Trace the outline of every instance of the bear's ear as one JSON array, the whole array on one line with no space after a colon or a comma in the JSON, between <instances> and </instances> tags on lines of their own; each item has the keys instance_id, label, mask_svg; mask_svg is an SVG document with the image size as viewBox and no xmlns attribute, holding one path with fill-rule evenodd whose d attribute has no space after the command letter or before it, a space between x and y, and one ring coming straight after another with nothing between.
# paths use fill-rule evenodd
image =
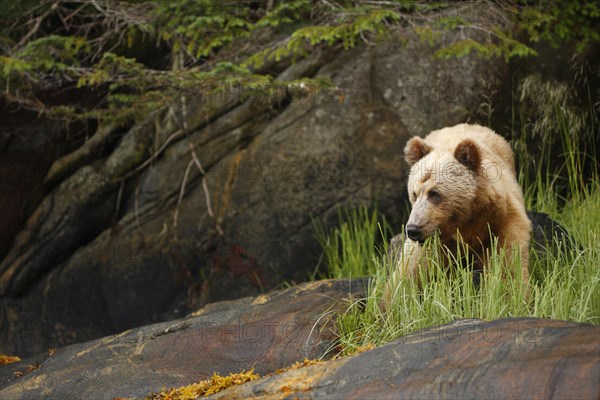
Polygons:
<instances>
[{"instance_id":1,"label":"bear's ear","mask_svg":"<svg viewBox=\"0 0 600 400\"><path fill-rule=\"evenodd\" d=\"M476 143L469 139L465 139L459 143L454 152L454 156L460 163L464 165L471 170L475 172L479 167L481 162L480 151Z\"/></svg>"},{"instance_id":2,"label":"bear's ear","mask_svg":"<svg viewBox=\"0 0 600 400\"><path fill-rule=\"evenodd\" d=\"M405 159L408 165L412 167L416 163L425 156L431 151L431 146L427 145L425 141L419 137L415 136L408 141L404 149Z\"/></svg>"}]
</instances>

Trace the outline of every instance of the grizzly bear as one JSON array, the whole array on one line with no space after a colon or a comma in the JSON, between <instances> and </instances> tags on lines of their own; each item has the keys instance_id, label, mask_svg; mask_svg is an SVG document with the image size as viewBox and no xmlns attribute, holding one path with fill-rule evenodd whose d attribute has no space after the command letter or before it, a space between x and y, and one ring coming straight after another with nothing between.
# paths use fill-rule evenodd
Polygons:
<instances>
[{"instance_id":1,"label":"grizzly bear","mask_svg":"<svg viewBox=\"0 0 600 400\"><path fill-rule=\"evenodd\" d=\"M384 303L396 289L399 278L414 276L422 262L423 256L422 246L424 241L437 232L441 243L451 252L455 252L459 243L466 245L474 256L474 270L483 271L492 245L490 233L498 239L497 244L505 249L508 261L516 250L520 253L523 283L528 281L528 253L531 225L525 209L523 195L517 180L513 153L507 141L488 128L478 125L461 124L432 132L424 138L414 137L408 141L404 150L406 163L411 167L407 187L412 209L405 228L406 237L400 251L398 264L384 291Z\"/></svg>"}]
</instances>

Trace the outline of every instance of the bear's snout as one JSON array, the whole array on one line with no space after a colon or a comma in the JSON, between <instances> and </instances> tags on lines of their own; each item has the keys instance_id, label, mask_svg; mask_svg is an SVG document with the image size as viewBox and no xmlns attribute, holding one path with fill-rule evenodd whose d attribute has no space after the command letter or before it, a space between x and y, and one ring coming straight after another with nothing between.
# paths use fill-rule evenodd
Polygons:
<instances>
[{"instance_id":1,"label":"bear's snout","mask_svg":"<svg viewBox=\"0 0 600 400\"><path fill-rule=\"evenodd\" d=\"M422 230L420 226L413 224L408 224L406 227L406 231L407 235L411 240L419 242L423 242L424 240Z\"/></svg>"}]
</instances>

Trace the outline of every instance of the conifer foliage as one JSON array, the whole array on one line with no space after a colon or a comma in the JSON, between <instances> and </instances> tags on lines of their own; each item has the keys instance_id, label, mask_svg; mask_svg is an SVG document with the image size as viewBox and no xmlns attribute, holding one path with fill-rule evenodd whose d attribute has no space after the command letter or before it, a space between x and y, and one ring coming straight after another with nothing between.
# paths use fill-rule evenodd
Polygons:
<instances>
[{"instance_id":1,"label":"conifer foliage","mask_svg":"<svg viewBox=\"0 0 600 400\"><path fill-rule=\"evenodd\" d=\"M303 95L326 83L311 79L289 82L277 80L278 65L292 63L328 47L352 48L361 42L370 45L387 38L400 27L413 29L419 38L439 47L436 57L461 57L474 51L478 56L505 58L535 56L531 43L542 39L556 46L566 40L576 40L578 52L600 39L596 26L600 15L600 8L596 3L567 0L552 2L482 2L472 3L409 1L341 0L255 1L185 0L155 1L125 0L15 0L0 4L0 84L5 104L11 107L28 108L52 117L68 119L95 119L107 122L129 120L168 105L186 95L219 91L235 85L254 88L250 93L277 88ZM449 43L442 41L447 30L462 30L461 38Z\"/></svg>"}]
</instances>

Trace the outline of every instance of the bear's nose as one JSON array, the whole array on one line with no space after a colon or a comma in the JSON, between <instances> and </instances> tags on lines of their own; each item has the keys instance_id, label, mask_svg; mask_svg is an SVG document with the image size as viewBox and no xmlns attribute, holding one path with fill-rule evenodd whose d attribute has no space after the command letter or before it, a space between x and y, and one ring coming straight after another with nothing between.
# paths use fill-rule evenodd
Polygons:
<instances>
[{"instance_id":1,"label":"bear's nose","mask_svg":"<svg viewBox=\"0 0 600 400\"><path fill-rule=\"evenodd\" d=\"M406 231L407 235L411 240L416 241L420 241L422 238L422 234L421 227L417 225L413 224L410 224L406 226Z\"/></svg>"}]
</instances>

